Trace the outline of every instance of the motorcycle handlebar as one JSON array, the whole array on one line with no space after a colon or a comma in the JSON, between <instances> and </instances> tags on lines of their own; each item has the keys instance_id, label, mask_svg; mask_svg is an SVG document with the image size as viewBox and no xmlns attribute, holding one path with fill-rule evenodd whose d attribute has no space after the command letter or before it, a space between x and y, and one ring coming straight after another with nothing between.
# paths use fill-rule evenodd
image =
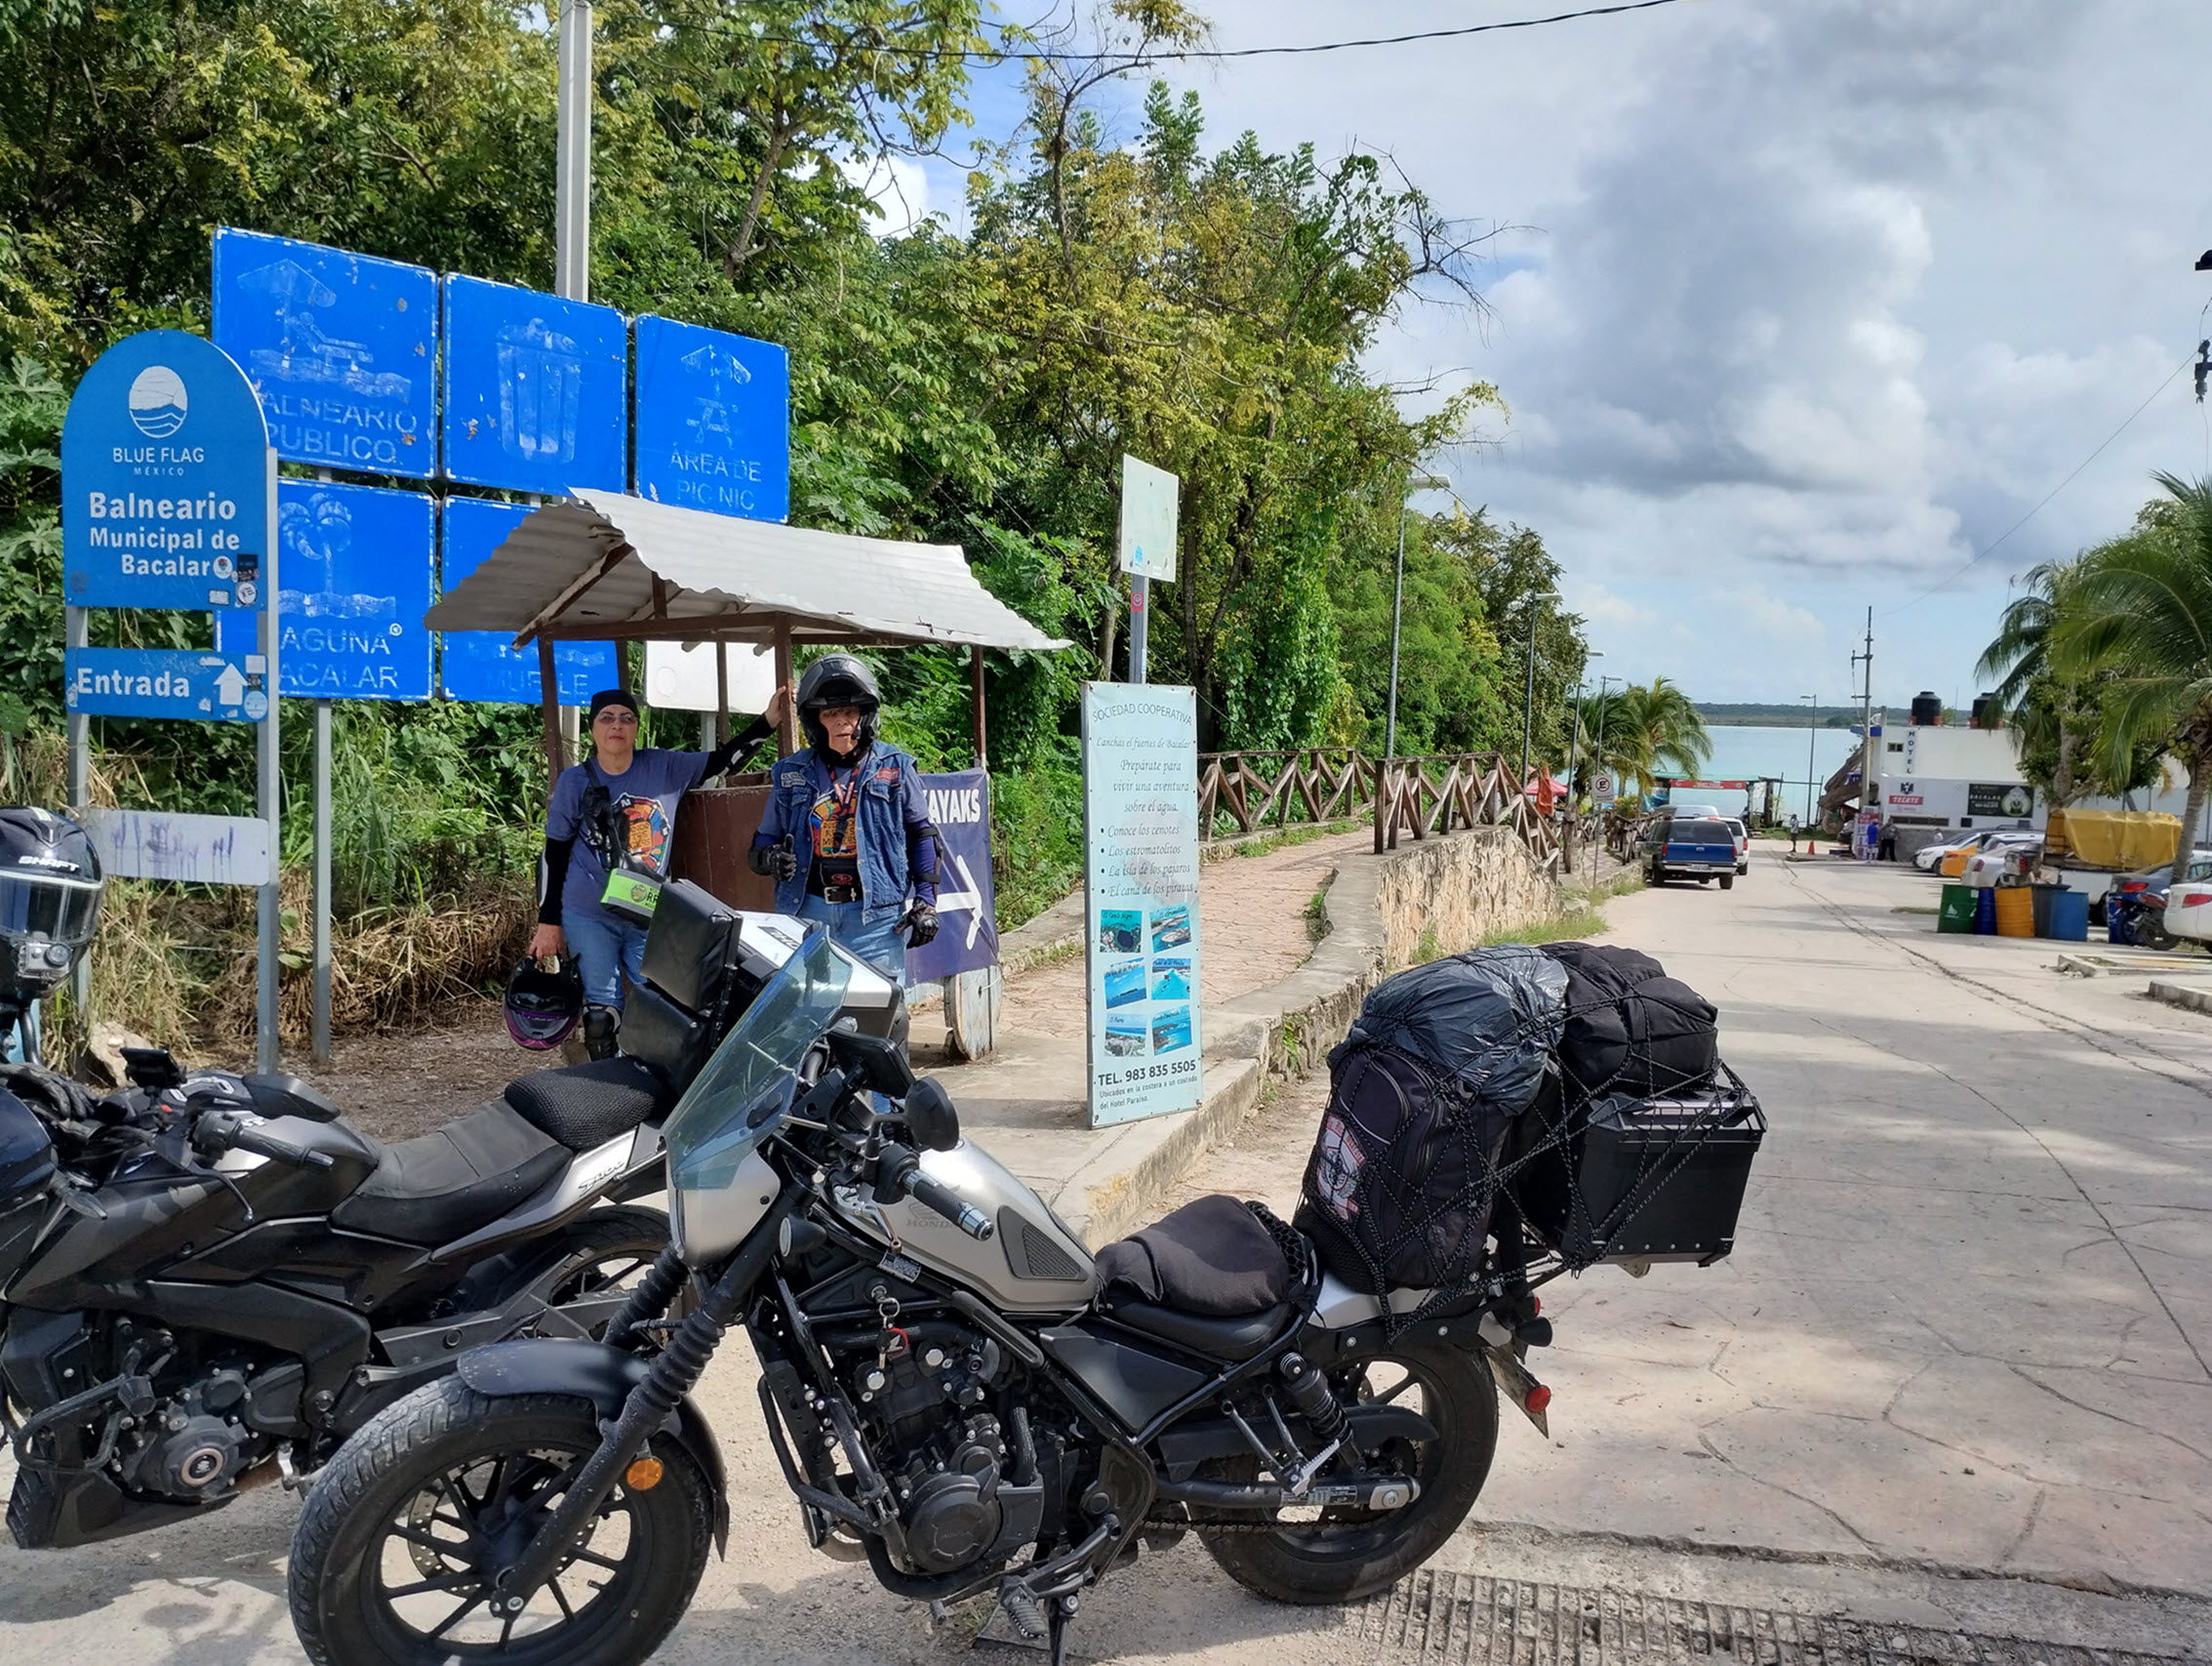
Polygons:
<instances>
[{"instance_id":1,"label":"motorcycle handlebar","mask_svg":"<svg viewBox=\"0 0 2212 1666\"><path fill-rule=\"evenodd\" d=\"M947 1187L926 1175L916 1166L906 1170L901 1181L904 1190L916 1201L950 1222L968 1236L980 1241L990 1241L996 1230L989 1217Z\"/></svg>"},{"instance_id":2,"label":"motorcycle handlebar","mask_svg":"<svg viewBox=\"0 0 2212 1666\"><path fill-rule=\"evenodd\" d=\"M236 1127L229 1131L226 1143L233 1147L297 1166L329 1170L335 1164L330 1154L309 1150L254 1127Z\"/></svg>"}]
</instances>

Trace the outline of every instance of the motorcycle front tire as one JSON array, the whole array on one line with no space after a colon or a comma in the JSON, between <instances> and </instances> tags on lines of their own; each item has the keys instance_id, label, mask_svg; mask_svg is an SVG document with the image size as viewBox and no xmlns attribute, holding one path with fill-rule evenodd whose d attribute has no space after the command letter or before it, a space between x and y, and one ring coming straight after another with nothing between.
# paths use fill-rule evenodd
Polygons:
<instances>
[{"instance_id":1,"label":"motorcycle front tire","mask_svg":"<svg viewBox=\"0 0 2212 1666\"><path fill-rule=\"evenodd\" d=\"M503 1666L636 1666L654 1652L685 1612L704 1570L712 1535L709 1483L673 1439L657 1435L641 1456L659 1467L642 1486L620 1485L578 1544L578 1554L497 1640L477 1634L503 1624L489 1609L485 1547L504 1537L559 1491L558 1480L600 1443L592 1403L566 1396L485 1397L450 1376L422 1388L379 1414L352 1437L318 1477L295 1533L288 1581L291 1611L301 1645L313 1666L436 1666L471 1656L494 1657ZM619 1558L594 1553L598 1528L620 1513Z\"/></svg>"}]
</instances>

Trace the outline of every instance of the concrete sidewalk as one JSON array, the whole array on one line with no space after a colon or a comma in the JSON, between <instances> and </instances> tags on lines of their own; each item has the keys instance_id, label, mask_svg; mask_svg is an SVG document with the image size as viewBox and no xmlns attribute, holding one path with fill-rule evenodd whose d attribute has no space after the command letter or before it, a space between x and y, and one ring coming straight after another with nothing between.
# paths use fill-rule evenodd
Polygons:
<instances>
[{"instance_id":1,"label":"concrete sidewalk","mask_svg":"<svg viewBox=\"0 0 2212 1666\"><path fill-rule=\"evenodd\" d=\"M1347 1018L1382 961L1371 834L1362 829L1251 855L1223 854L1201 869L1202 1104L1194 1111L1113 1127L1092 1129L1087 1111L1087 1010L1080 896L1009 940L1014 953L1043 957L1009 977L995 1053L984 1061L963 1065L925 1043L930 1021L916 1017L916 1068L939 1076L959 1108L964 1131L1031 1186L1093 1246L1133 1230L1187 1165L1256 1106L1268 1066L1295 1069L1306 1062L1295 1041L1309 1015L1349 1002ZM1328 933L1317 945L1318 911L1308 912L1325 892L1333 901Z\"/></svg>"}]
</instances>

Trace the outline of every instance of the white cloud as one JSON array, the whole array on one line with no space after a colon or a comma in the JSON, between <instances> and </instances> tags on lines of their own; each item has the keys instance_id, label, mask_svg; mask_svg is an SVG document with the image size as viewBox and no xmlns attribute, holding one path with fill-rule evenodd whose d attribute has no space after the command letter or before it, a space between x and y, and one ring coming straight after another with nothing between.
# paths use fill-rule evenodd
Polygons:
<instances>
[{"instance_id":1,"label":"white cloud","mask_svg":"<svg viewBox=\"0 0 2212 1666\"><path fill-rule=\"evenodd\" d=\"M919 161L898 155L841 161L840 169L847 181L865 190L881 213L870 228L877 237L903 236L931 216L928 173Z\"/></svg>"}]
</instances>

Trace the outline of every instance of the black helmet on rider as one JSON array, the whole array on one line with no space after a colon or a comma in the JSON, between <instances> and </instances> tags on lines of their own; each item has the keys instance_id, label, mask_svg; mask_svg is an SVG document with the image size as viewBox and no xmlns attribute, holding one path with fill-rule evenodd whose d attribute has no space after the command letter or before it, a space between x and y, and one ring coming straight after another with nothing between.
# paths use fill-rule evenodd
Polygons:
<instances>
[{"instance_id":1,"label":"black helmet on rider","mask_svg":"<svg viewBox=\"0 0 2212 1666\"><path fill-rule=\"evenodd\" d=\"M506 1025L512 1039L527 1050L545 1050L558 1046L576 1028L583 1012L584 995L580 973L572 960L563 960L556 971L543 970L537 961L526 959L516 967L507 982L503 1005Z\"/></svg>"},{"instance_id":2,"label":"black helmet on rider","mask_svg":"<svg viewBox=\"0 0 2212 1666\"><path fill-rule=\"evenodd\" d=\"M803 674L798 689L799 721L810 745L819 752L828 752L826 732L820 716L824 711L841 707L855 707L861 713L855 751L865 752L875 742L881 696L872 672L863 661L848 653L831 653L814 662Z\"/></svg>"},{"instance_id":3,"label":"black helmet on rider","mask_svg":"<svg viewBox=\"0 0 2212 1666\"><path fill-rule=\"evenodd\" d=\"M22 1005L41 998L60 985L92 940L97 929L103 881L100 860L86 830L70 819L41 808L0 807L0 1001Z\"/></svg>"}]
</instances>

